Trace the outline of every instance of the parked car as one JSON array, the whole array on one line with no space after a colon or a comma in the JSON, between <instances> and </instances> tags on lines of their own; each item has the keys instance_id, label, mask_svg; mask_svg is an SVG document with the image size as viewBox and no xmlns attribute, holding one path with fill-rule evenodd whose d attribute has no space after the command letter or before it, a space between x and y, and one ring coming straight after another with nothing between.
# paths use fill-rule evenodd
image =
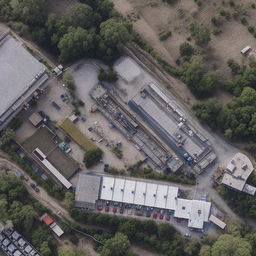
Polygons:
<instances>
[{"instance_id":1,"label":"parked car","mask_svg":"<svg viewBox=\"0 0 256 256\"><path fill-rule=\"evenodd\" d=\"M168 221L170 221L170 215L166 215L165 219Z\"/></svg>"},{"instance_id":2,"label":"parked car","mask_svg":"<svg viewBox=\"0 0 256 256\"><path fill-rule=\"evenodd\" d=\"M97 207L98 211L102 211L103 209L103 207L101 206L99 206Z\"/></svg>"},{"instance_id":3,"label":"parked car","mask_svg":"<svg viewBox=\"0 0 256 256\"><path fill-rule=\"evenodd\" d=\"M113 213L117 213L117 208L115 206L113 209Z\"/></svg>"},{"instance_id":4,"label":"parked car","mask_svg":"<svg viewBox=\"0 0 256 256\"><path fill-rule=\"evenodd\" d=\"M52 106L58 110L62 109L61 108L55 101L52 101Z\"/></svg>"},{"instance_id":5,"label":"parked car","mask_svg":"<svg viewBox=\"0 0 256 256\"><path fill-rule=\"evenodd\" d=\"M151 212L149 211L146 212L146 217L149 217L147 218L151 217Z\"/></svg>"},{"instance_id":6,"label":"parked car","mask_svg":"<svg viewBox=\"0 0 256 256\"><path fill-rule=\"evenodd\" d=\"M106 206L105 208L105 212L109 212L109 206Z\"/></svg>"},{"instance_id":7,"label":"parked car","mask_svg":"<svg viewBox=\"0 0 256 256\"><path fill-rule=\"evenodd\" d=\"M159 219L163 220L164 216L162 213L159 217Z\"/></svg>"},{"instance_id":8,"label":"parked car","mask_svg":"<svg viewBox=\"0 0 256 256\"><path fill-rule=\"evenodd\" d=\"M153 215L153 219L157 219L157 213L154 213Z\"/></svg>"}]
</instances>

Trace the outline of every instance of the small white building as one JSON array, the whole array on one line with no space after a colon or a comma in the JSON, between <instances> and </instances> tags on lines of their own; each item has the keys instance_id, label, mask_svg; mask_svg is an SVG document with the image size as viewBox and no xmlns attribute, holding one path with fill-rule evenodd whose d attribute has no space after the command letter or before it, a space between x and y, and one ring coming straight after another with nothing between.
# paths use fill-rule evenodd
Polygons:
<instances>
[{"instance_id":1,"label":"small white building","mask_svg":"<svg viewBox=\"0 0 256 256\"><path fill-rule=\"evenodd\" d=\"M248 178L254 170L252 163L249 158L245 155L241 153L237 153L230 161L227 166L224 173L221 183L231 188L236 190L245 192L249 194L254 195L256 190L256 188L253 187L247 184L246 183L246 182Z\"/></svg>"}]
</instances>

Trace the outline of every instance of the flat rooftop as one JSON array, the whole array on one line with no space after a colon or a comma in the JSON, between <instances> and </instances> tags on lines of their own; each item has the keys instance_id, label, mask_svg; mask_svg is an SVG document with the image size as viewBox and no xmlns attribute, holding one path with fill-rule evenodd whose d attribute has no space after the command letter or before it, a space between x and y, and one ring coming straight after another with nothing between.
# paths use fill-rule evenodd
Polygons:
<instances>
[{"instance_id":1,"label":"flat rooftop","mask_svg":"<svg viewBox=\"0 0 256 256\"><path fill-rule=\"evenodd\" d=\"M34 134L21 143L21 145L28 154L32 158L48 173L50 174L48 169L42 163L33 153L37 148L45 155L47 159L66 179L70 179L75 173L79 168L79 166L77 162L71 158L68 154L61 150L58 146L61 141L49 128L41 126L41 127L35 130Z\"/></svg>"},{"instance_id":2,"label":"flat rooftop","mask_svg":"<svg viewBox=\"0 0 256 256\"><path fill-rule=\"evenodd\" d=\"M0 38L0 97L0 116L17 101L17 99L23 95L29 88L34 79L37 74L45 70L45 66L36 59L22 46L21 42L17 41L12 36L8 35L2 39Z\"/></svg>"},{"instance_id":3,"label":"flat rooftop","mask_svg":"<svg viewBox=\"0 0 256 256\"><path fill-rule=\"evenodd\" d=\"M230 161L227 166L221 183L228 186L240 191L243 191L245 185L247 180L250 175L254 170L252 163L249 158L245 155L241 153L237 153Z\"/></svg>"},{"instance_id":4,"label":"flat rooftop","mask_svg":"<svg viewBox=\"0 0 256 256\"><path fill-rule=\"evenodd\" d=\"M150 95L144 98L142 98L139 92L132 100L139 106L159 124L165 131L175 139L178 135L183 136L183 139L185 139L185 142L183 146L186 151L191 155L194 156L194 155L198 155L198 156L203 152L204 148L202 148L187 136L180 130L178 125L179 123L168 114L167 110L165 111L156 103Z\"/></svg>"},{"instance_id":5,"label":"flat rooftop","mask_svg":"<svg viewBox=\"0 0 256 256\"><path fill-rule=\"evenodd\" d=\"M83 173L79 175L78 184L77 182L77 187L75 195L76 201L76 206L79 207L83 207L85 201L85 203L88 203L95 204L99 197L100 190L101 178L97 176L95 176L84 174Z\"/></svg>"},{"instance_id":6,"label":"flat rooftop","mask_svg":"<svg viewBox=\"0 0 256 256\"><path fill-rule=\"evenodd\" d=\"M100 199L104 200L121 202L147 206L165 209L175 210L175 201L178 195L178 187L174 187L167 185L163 185L155 183L149 182L145 182L133 180L117 178L110 177L104 176L102 179Z\"/></svg>"}]
</instances>

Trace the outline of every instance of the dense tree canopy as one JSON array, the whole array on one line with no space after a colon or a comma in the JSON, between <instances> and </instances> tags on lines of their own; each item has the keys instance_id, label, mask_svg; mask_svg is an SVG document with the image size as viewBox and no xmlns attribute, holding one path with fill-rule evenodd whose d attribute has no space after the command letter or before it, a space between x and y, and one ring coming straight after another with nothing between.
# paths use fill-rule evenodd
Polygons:
<instances>
[{"instance_id":1,"label":"dense tree canopy","mask_svg":"<svg viewBox=\"0 0 256 256\"><path fill-rule=\"evenodd\" d=\"M131 33L131 27L129 23L125 22L119 21L113 18L112 18L100 24L100 34L105 42L109 47L116 48L121 48L123 44L127 43L131 40L131 36L130 31Z\"/></svg>"},{"instance_id":2,"label":"dense tree canopy","mask_svg":"<svg viewBox=\"0 0 256 256\"><path fill-rule=\"evenodd\" d=\"M12 9L12 15L14 19L19 20L25 23L26 24L35 26L36 25L42 25L45 21L47 12L47 1L49 0L12 0L10 2Z\"/></svg>"},{"instance_id":3,"label":"dense tree canopy","mask_svg":"<svg viewBox=\"0 0 256 256\"><path fill-rule=\"evenodd\" d=\"M196 96L201 98L210 96L212 94L219 83L220 79L219 74L215 72L206 72L205 63L204 65L203 57L200 55L194 55L189 59L191 60L186 61L183 63L182 74L182 80L187 84L190 89Z\"/></svg>"},{"instance_id":4,"label":"dense tree canopy","mask_svg":"<svg viewBox=\"0 0 256 256\"><path fill-rule=\"evenodd\" d=\"M230 139L254 138L256 134L256 92L253 88L245 87L242 92L240 96L234 98L227 104L223 108L219 116L219 122L220 126L224 132L229 131L230 135L229 136Z\"/></svg>"},{"instance_id":5,"label":"dense tree canopy","mask_svg":"<svg viewBox=\"0 0 256 256\"><path fill-rule=\"evenodd\" d=\"M67 26L80 27L88 29L93 23L94 16L93 15L93 11L91 7L89 5L81 3L76 3L72 5L71 5L65 10L64 17L64 21L66 22Z\"/></svg>"},{"instance_id":6,"label":"dense tree canopy","mask_svg":"<svg viewBox=\"0 0 256 256\"><path fill-rule=\"evenodd\" d=\"M85 57L89 57L91 53L91 51L93 51L95 40L94 42L95 37L94 33L79 27L77 28L71 28L73 27L69 28L69 32L62 37L58 45L59 51L60 49L60 53L59 60L65 62L70 61L80 57L80 58Z\"/></svg>"},{"instance_id":7,"label":"dense tree canopy","mask_svg":"<svg viewBox=\"0 0 256 256\"><path fill-rule=\"evenodd\" d=\"M251 253L252 249L250 244L244 239L239 237L235 237L231 235L227 234L223 235L221 235L211 248L211 255L214 256L231 256L229 255L236 256L251 256Z\"/></svg>"},{"instance_id":8,"label":"dense tree canopy","mask_svg":"<svg viewBox=\"0 0 256 256\"><path fill-rule=\"evenodd\" d=\"M130 246L130 243L127 236L121 233L116 233L114 237L106 241L106 242L101 251L101 256L125 256Z\"/></svg>"},{"instance_id":9,"label":"dense tree canopy","mask_svg":"<svg viewBox=\"0 0 256 256\"><path fill-rule=\"evenodd\" d=\"M222 105L219 103L218 102L216 98L213 98L206 101L197 103L193 106L193 110L194 110L197 117L198 118L203 122L210 126L210 127L215 128L217 127L217 118L222 108Z\"/></svg>"}]
</instances>

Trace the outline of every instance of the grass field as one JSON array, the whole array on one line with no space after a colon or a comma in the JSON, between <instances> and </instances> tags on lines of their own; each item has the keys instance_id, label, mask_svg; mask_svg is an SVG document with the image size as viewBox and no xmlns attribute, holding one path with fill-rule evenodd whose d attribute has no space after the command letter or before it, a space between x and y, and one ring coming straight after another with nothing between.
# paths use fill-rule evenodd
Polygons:
<instances>
[{"instance_id":1,"label":"grass field","mask_svg":"<svg viewBox=\"0 0 256 256\"><path fill-rule=\"evenodd\" d=\"M85 150L95 149L96 147L80 130L77 126L68 119L65 119L60 126L64 131L66 133L78 144Z\"/></svg>"}]
</instances>

